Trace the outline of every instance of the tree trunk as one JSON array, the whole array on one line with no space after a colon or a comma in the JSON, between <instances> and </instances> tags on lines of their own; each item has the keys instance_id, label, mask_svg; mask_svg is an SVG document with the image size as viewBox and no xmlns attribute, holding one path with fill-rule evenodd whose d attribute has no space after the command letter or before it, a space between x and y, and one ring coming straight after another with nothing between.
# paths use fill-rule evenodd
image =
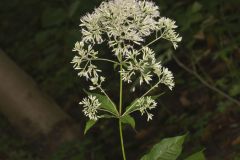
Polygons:
<instances>
[{"instance_id":1,"label":"tree trunk","mask_svg":"<svg viewBox=\"0 0 240 160\"><path fill-rule=\"evenodd\" d=\"M32 79L11 60L0 49L0 81L1 79L0 88L0 112L7 117L11 124L19 129L22 133L28 137L32 137L47 136L55 139L54 142L59 143L62 141L70 140L76 138L79 132L76 128L72 119L64 112L61 109L54 101L42 93Z\"/></svg>"}]
</instances>

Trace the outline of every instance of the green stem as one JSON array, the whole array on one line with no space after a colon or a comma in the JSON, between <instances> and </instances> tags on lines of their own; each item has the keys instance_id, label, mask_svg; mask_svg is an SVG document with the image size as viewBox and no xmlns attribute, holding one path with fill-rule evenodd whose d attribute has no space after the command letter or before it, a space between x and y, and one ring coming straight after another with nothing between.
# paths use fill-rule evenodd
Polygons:
<instances>
[{"instance_id":1,"label":"green stem","mask_svg":"<svg viewBox=\"0 0 240 160\"><path fill-rule=\"evenodd\" d=\"M82 60L82 62L87 61L103 61L110 62L116 64L120 65L118 64L120 63L109 59L99 58L95 59L88 59Z\"/></svg>"},{"instance_id":2,"label":"green stem","mask_svg":"<svg viewBox=\"0 0 240 160\"><path fill-rule=\"evenodd\" d=\"M123 139L122 128L122 124L120 118L119 121L119 130L120 134L121 146L122 152L123 160L126 160L126 157L125 152Z\"/></svg>"},{"instance_id":3,"label":"green stem","mask_svg":"<svg viewBox=\"0 0 240 160\"><path fill-rule=\"evenodd\" d=\"M119 100L119 113L121 116L122 110L122 95L123 85L122 87L123 83L122 80L122 76L120 73L120 87ZM120 66L120 72L122 69L122 63Z\"/></svg>"},{"instance_id":4,"label":"green stem","mask_svg":"<svg viewBox=\"0 0 240 160\"><path fill-rule=\"evenodd\" d=\"M146 45L144 47L148 47L150 45L154 43L160 39L163 38L163 35L160 36L152 41ZM143 50L143 47L142 48L137 51L139 51Z\"/></svg>"},{"instance_id":5,"label":"green stem","mask_svg":"<svg viewBox=\"0 0 240 160\"><path fill-rule=\"evenodd\" d=\"M93 61L105 61L110 62L116 64L120 65L119 64L119 63L115 61L108 59L100 58L96 58L98 59L93 59Z\"/></svg>"},{"instance_id":6,"label":"green stem","mask_svg":"<svg viewBox=\"0 0 240 160\"><path fill-rule=\"evenodd\" d=\"M119 131L121 144L121 148L122 152L123 160L126 160L125 150L124 147L123 136L122 127L122 123L120 118L119 116ZM123 87L122 76L120 73L120 86L119 101L119 114L121 117L122 111L122 95L123 97L122 93ZM123 67L122 62L122 57L120 57L120 71L121 71Z\"/></svg>"}]
</instances>

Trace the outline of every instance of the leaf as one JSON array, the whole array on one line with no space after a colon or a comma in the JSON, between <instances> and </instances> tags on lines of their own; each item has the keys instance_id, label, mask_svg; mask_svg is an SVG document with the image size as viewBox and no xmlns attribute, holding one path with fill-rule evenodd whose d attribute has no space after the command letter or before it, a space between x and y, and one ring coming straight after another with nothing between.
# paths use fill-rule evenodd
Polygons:
<instances>
[{"instance_id":1,"label":"leaf","mask_svg":"<svg viewBox=\"0 0 240 160\"><path fill-rule=\"evenodd\" d=\"M98 121L90 120L88 121L87 121L84 132L84 136L90 128L94 125L96 125L94 124Z\"/></svg>"},{"instance_id":2,"label":"leaf","mask_svg":"<svg viewBox=\"0 0 240 160\"><path fill-rule=\"evenodd\" d=\"M204 155L203 150L198 152L197 152L191 155L184 160L205 160L206 159Z\"/></svg>"},{"instance_id":3,"label":"leaf","mask_svg":"<svg viewBox=\"0 0 240 160\"><path fill-rule=\"evenodd\" d=\"M126 110L124 114L128 115L129 113L137 108L136 105L136 101L140 98L137 98L133 101L132 101L130 105L126 107L126 109L124 110ZM134 106L133 107L133 105L134 105ZM127 111L127 112L126 113L126 111Z\"/></svg>"},{"instance_id":4,"label":"leaf","mask_svg":"<svg viewBox=\"0 0 240 160\"><path fill-rule=\"evenodd\" d=\"M119 65L115 63L113 66L114 68L114 70L116 70L118 66Z\"/></svg>"},{"instance_id":5,"label":"leaf","mask_svg":"<svg viewBox=\"0 0 240 160\"><path fill-rule=\"evenodd\" d=\"M185 139L186 135L182 135L184 136L179 136L170 138L166 138L161 141L157 144L153 146L153 147L148 154L144 155L141 159L142 160L176 160L179 155L181 154L182 150L182 145Z\"/></svg>"},{"instance_id":6,"label":"leaf","mask_svg":"<svg viewBox=\"0 0 240 160\"><path fill-rule=\"evenodd\" d=\"M120 118L121 122L125 124L129 124L134 130L135 128L135 121L133 117L129 115L126 115Z\"/></svg>"},{"instance_id":7,"label":"leaf","mask_svg":"<svg viewBox=\"0 0 240 160\"><path fill-rule=\"evenodd\" d=\"M136 106L136 101L140 98L136 98L130 105L126 107L126 109L127 113L125 114L127 114L136 109L137 109ZM157 94L159 95L149 96L154 100L155 100L165 93L164 91L163 93ZM134 106L131 105L135 104L134 105ZM131 108L131 109L128 108L132 107Z\"/></svg>"},{"instance_id":8,"label":"leaf","mask_svg":"<svg viewBox=\"0 0 240 160\"><path fill-rule=\"evenodd\" d=\"M116 106L117 105L113 104L112 103L108 98L107 96L96 93L91 93L84 90L88 95L91 95L96 96L101 104L100 107L110 112L116 114L114 115L118 115L118 110L117 112Z\"/></svg>"}]
</instances>

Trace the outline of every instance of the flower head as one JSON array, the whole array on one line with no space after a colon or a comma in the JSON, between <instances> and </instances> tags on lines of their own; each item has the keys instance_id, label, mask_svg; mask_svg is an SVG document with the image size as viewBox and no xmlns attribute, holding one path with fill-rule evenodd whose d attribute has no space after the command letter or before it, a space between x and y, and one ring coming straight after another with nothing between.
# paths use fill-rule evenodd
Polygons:
<instances>
[{"instance_id":1,"label":"flower head","mask_svg":"<svg viewBox=\"0 0 240 160\"><path fill-rule=\"evenodd\" d=\"M147 115L147 121L152 120L153 114L149 113L148 110L150 110L154 109L157 105L156 101L154 100L149 96L145 97L143 97L137 100L135 108L136 107L141 113L142 116L145 112Z\"/></svg>"},{"instance_id":2,"label":"flower head","mask_svg":"<svg viewBox=\"0 0 240 160\"><path fill-rule=\"evenodd\" d=\"M90 95L90 96L87 97L89 98L84 98L79 104L83 105L84 109L83 110L83 114L84 112L85 116L90 117L88 118L92 120L96 120L100 117L97 114L97 112L101 104L98 100L96 96L94 96Z\"/></svg>"},{"instance_id":3,"label":"flower head","mask_svg":"<svg viewBox=\"0 0 240 160\"><path fill-rule=\"evenodd\" d=\"M81 23L80 23L82 38L80 42L76 42L75 46L73 50L79 53L73 58L74 68L79 71L79 76L83 76L87 79L99 79L99 73L102 71L92 62L98 58L98 52L93 49L96 44L101 44L102 42L107 41L107 43L112 50L113 54L119 58L120 55L125 67L120 70L120 74L122 74L123 80L130 83L135 76L139 76L139 81L140 85L145 82L148 85L154 76L159 76L163 70L160 62L156 60L156 53L146 45L144 45L146 37L150 35L154 32L159 36L155 39L163 38L171 42L176 49L178 47L177 43L181 41L181 37L177 34L175 30L177 26L173 20L165 17L160 17L159 7L155 5L155 3L150 1L132 0L109 0L111 1L101 3L99 7L92 12L87 14L80 19ZM168 82L163 82L163 84L169 85L172 77L168 77ZM172 88L172 84L169 88Z\"/></svg>"},{"instance_id":4,"label":"flower head","mask_svg":"<svg viewBox=\"0 0 240 160\"><path fill-rule=\"evenodd\" d=\"M95 12L89 13L81 18L81 22L80 26L83 27L81 31L83 36L82 41L87 43L98 44L102 43L105 40L104 37L105 34L108 38L110 48L121 48L125 47L120 43L129 44L136 44L140 45L144 42L144 38L154 32L162 32L164 29L164 34L165 38L175 43L179 42L180 38L178 34L173 30L176 28L175 22L168 18L160 18L160 14L159 9L154 3L149 1L133 0L111 0L107 2L102 2L100 6L93 11Z\"/></svg>"},{"instance_id":5,"label":"flower head","mask_svg":"<svg viewBox=\"0 0 240 160\"><path fill-rule=\"evenodd\" d=\"M160 16L159 7L154 2L145 0L109 0L109 1L101 3L99 7L95 8L93 12L87 14L80 19L81 34L82 36L80 41L76 42L73 50L76 54L72 61L74 69L77 70L80 77L85 77L91 84L89 88L91 90L99 89L102 93L106 94L102 88L102 84L105 80L105 77L101 75L103 71L97 67L96 61L104 61L113 62L116 66L121 65L119 72L122 81L129 83L133 82L136 78L140 85L145 84L143 83L150 85L152 81L157 79L158 81L150 90L156 87L160 84L165 84L171 91L174 86L174 78L172 72L168 70L168 68L163 67L161 61L159 61L154 50L150 48L150 45L160 39L165 39L172 43L175 50L178 46L178 44L182 39L176 31L177 26L174 20ZM99 108L101 104L95 96L88 96L88 98L84 98L82 102L79 103L84 106L83 113L91 119L96 120L102 116L97 116L97 111L102 109ZM146 113L148 117L147 120L152 120L153 115L148 111L156 107L156 102L150 97L145 97L145 95L137 101L136 106L142 115ZM106 58L99 58L99 51L96 51L96 47L104 42L110 49L110 55ZM156 36L156 39L149 43L145 42L153 32ZM135 85L132 90L135 91Z\"/></svg>"},{"instance_id":6,"label":"flower head","mask_svg":"<svg viewBox=\"0 0 240 160\"><path fill-rule=\"evenodd\" d=\"M175 86L174 79L172 72L167 69L169 68L164 68L163 66L162 71L161 75L160 73L161 79L161 83L162 83L169 87L169 88L171 91L174 86Z\"/></svg>"}]
</instances>

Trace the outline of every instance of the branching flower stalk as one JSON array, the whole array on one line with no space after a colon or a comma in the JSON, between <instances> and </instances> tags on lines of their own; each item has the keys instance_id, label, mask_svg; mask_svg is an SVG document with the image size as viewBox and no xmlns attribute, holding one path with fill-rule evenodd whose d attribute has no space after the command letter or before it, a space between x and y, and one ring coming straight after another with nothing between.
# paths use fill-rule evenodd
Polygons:
<instances>
[{"instance_id":1,"label":"branching flower stalk","mask_svg":"<svg viewBox=\"0 0 240 160\"><path fill-rule=\"evenodd\" d=\"M173 45L175 50L178 46L178 42L181 42L181 37L177 34L175 30L177 27L174 21L168 18L160 16L159 9L153 2L142 0L111 0L103 3L91 13L88 13L80 19L81 23L80 24L82 36L80 41L75 43L73 51L77 53L72 61L74 69L77 70L80 77L85 77L86 80L90 82L89 90L91 91L95 90L95 92L99 91L101 93L86 92L90 95L79 103L83 106L83 112L90 120L95 122L102 118L107 118L111 117L119 119L119 130L123 159L126 160L124 145L123 141L122 124L126 122L125 120L130 117L130 114L136 111L139 111L141 115L147 114L147 121L152 120L154 115L150 111L157 107L157 103L153 97L148 95L152 90L162 84L166 85L171 91L174 86L174 78L172 72L162 66L161 62L156 59L156 54L153 49L150 48L150 45L157 42L158 40L163 39L170 41ZM102 75L102 71L96 64L97 61L103 61L109 63L113 63L119 70L119 104L118 109L110 97L103 88L103 84L107 79ZM129 107L123 106L123 83L131 83L138 80L140 85L135 87L141 87L143 84L152 85L152 87L128 106ZM107 45L110 49L107 58L98 58L99 52L94 49L99 45ZM146 44L146 38L151 36L154 32L157 37L150 42ZM156 81L153 85L153 80Z\"/></svg>"}]
</instances>

